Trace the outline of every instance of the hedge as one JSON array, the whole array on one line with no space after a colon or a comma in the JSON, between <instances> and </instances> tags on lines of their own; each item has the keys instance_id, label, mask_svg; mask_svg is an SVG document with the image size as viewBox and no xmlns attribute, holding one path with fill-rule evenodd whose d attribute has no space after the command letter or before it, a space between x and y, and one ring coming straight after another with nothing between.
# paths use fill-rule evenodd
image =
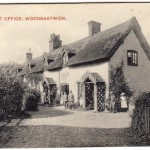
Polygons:
<instances>
[{"instance_id":1,"label":"hedge","mask_svg":"<svg viewBox=\"0 0 150 150\"><path fill-rule=\"evenodd\" d=\"M38 90L34 89L31 89L30 88L26 89L26 90L23 97L23 106L22 110L31 111L37 111L38 109L38 103L40 100L40 92Z\"/></svg>"},{"instance_id":2,"label":"hedge","mask_svg":"<svg viewBox=\"0 0 150 150\"><path fill-rule=\"evenodd\" d=\"M137 136L141 142L148 143L146 142L150 140L150 138L149 140L146 134L145 125L145 108L150 108L150 92L144 92L142 93L136 98L135 99L135 109L133 111L131 124L131 129L132 127L133 131Z\"/></svg>"}]
</instances>

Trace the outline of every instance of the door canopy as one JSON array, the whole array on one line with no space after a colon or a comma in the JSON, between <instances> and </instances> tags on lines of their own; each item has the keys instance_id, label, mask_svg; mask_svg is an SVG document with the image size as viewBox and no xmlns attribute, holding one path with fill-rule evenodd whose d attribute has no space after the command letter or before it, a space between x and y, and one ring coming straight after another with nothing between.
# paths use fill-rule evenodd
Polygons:
<instances>
[{"instance_id":1,"label":"door canopy","mask_svg":"<svg viewBox=\"0 0 150 150\"><path fill-rule=\"evenodd\" d=\"M56 84L56 82L51 78L45 78L44 76L44 81L42 82L44 82L48 85L52 84Z\"/></svg>"},{"instance_id":2,"label":"door canopy","mask_svg":"<svg viewBox=\"0 0 150 150\"><path fill-rule=\"evenodd\" d=\"M80 82L83 83L88 79L90 80L95 84L98 82L104 82L104 81L101 76L97 73L92 73L88 71L81 77L81 78Z\"/></svg>"}]
</instances>

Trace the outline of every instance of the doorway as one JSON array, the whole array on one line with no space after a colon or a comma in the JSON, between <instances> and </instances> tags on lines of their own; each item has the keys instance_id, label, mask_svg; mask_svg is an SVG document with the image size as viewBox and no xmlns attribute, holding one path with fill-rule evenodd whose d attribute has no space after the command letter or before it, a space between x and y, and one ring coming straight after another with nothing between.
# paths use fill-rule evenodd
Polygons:
<instances>
[{"instance_id":1,"label":"doorway","mask_svg":"<svg viewBox=\"0 0 150 150\"><path fill-rule=\"evenodd\" d=\"M86 108L88 110L94 110L94 84L91 80L87 79L85 82L85 94Z\"/></svg>"},{"instance_id":2,"label":"doorway","mask_svg":"<svg viewBox=\"0 0 150 150\"><path fill-rule=\"evenodd\" d=\"M61 87L61 92L63 95L65 91L68 96L69 92L69 84L62 84Z\"/></svg>"}]
</instances>

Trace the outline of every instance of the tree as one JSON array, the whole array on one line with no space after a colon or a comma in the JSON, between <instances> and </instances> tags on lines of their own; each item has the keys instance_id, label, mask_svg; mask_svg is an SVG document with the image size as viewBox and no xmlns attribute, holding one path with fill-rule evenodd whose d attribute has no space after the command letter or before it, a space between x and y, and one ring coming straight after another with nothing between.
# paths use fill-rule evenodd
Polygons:
<instances>
[{"instance_id":1,"label":"tree","mask_svg":"<svg viewBox=\"0 0 150 150\"><path fill-rule=\"evenodd\" d=\"M21 113L22 102L22 98L24 93L24 89L25 87L23 83L22 83L15 77L17 65L14 63L4 63L0 65L0 99L0 103L1 111L4 112L0 115L4 115L7 119L8 116L14 116L19 115L20 111Z\"/></svg>"},{"instance_id":2,"label":"tree","mask_svg":"<svg viewBox=\"0 0 150 150\"><path fill-rule=\"evenodd\" d=\"M133 93L130 89L126 80L124 76L123 70L124 64L124 63L122 60L121 63L117 64L116 67L111 66L110 75L110 91L112 91L115 96L118 102L119 100L120 95L123 91L124 92L126 97L131 97Z\"/></svg>"}]
</instances>

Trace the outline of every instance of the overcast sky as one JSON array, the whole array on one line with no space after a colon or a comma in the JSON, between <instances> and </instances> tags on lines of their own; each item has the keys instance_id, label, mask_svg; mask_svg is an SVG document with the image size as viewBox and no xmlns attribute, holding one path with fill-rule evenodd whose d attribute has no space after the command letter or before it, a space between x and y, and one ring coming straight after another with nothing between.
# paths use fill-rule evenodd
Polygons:
<instances>
[{"instance_id":1,"label":"overcast sky","mask_svg":"<svg viewBox=\"0 0 150 150\"><path fill-rule=\"evenodd\" d=\"M47 52L49 51L49 47L48 42L50 38L50 34L53 33L60 34L60 37L64 44L68 44L85 37L88 35L88 27L87 23L92 20L100 22L102 24L101 29L102 31L114 26L120 23L124 22L134 16L136 17L149 44L150 42L150 4L145 4L142 3L138 4L61 4L63 5L50 4L40 5L42 4L30 5L0 5L0 17L3 17L0 22L0 63L4 62L13 61L19 63L23 63L26 58L25 53L29 51L27 50L31 47L34 58L41 55L44 51ZM56 21L24 21L26 20L20 21L3 21L4 17L22 17L24 20L24 17L50 17L53 16L64 16L68 20Z\"/></svg>"}]
</instances>

